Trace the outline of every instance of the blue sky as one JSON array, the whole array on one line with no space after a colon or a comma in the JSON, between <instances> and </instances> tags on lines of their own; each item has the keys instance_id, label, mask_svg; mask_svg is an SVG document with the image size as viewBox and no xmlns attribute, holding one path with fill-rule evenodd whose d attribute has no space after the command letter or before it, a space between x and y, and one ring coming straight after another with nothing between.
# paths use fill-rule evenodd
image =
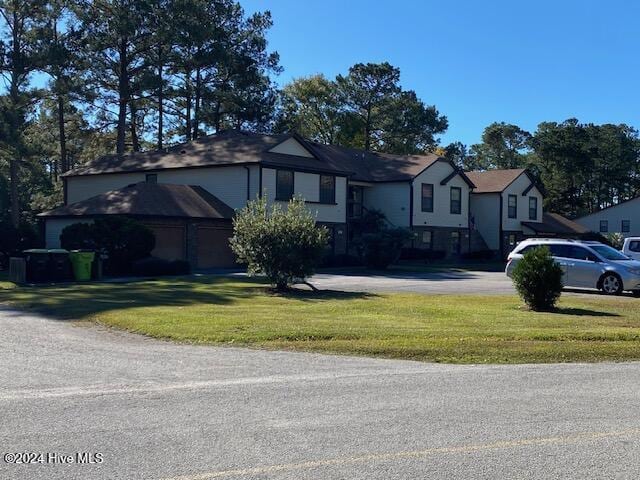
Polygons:
<instances>
[{"instance_id":1,"label":"blue sky","mask_svg":"<svg viewBox=\"0 0 640 480\"><path fill-rule=\"evenodd\" d=\"M279 51L285 72L276 79L281 85L296 77L319 73L333 77L355 63L388 61L401 69L402 87L415 90L427 104L435 104L449 119L450 129L442 138L443 145L456 140L469 144L478 142L484 127L495 120L514 123L532 132L540 121L560 121L574 116L583 122L606 123L626 123L640 128L640 26L640 2L603 0L509 1L445 1L287 0L240 0L247 12L270 9L275 24L269 35L270 47Z\"/></svg>"}]
</instances>

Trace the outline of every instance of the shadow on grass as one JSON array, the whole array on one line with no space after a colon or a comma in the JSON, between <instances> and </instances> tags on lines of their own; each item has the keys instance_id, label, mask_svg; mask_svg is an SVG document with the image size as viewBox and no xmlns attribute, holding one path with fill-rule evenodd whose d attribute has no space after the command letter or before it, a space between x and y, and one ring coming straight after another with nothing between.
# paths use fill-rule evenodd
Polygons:
<instances>
[{"instance_id":1,"label":"shadow on grass","mask_svg":"<svg viewBox=\"0 0 640 480\"><path fill-rule=\"evenodd\" d=\"M620 317L621 315L614 313L580 308L560 307L548 313L553 313L572 316L582 316L605 317Z\"/></svg>"},{"instance_id":2,"label":"shadow on grass","mask_svg":"<svg viewBox=\"0 0 640 480\"><path fill-rule=\"evenodd\" d=\"M274 293L266 282L254 279L200 276L202 277L177 277L121 283L95 283L31 286L12 289L0 290L0 303L8 304L14 308L30 310L58 320L82 319L108 311L148 307L183 307L200 304L207 305L230 305L237 302L243 302L266 295L307 302L362 298L375 296L367 293L347 292L324 290L314 291L297 289L282 293Z\"/></svg>"}]
</instances>

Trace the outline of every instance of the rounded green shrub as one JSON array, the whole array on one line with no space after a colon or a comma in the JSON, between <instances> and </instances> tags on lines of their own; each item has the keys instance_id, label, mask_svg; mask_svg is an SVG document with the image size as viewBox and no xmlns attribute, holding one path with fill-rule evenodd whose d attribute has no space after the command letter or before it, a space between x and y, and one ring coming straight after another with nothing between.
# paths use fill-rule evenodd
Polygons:
<instances>
[{"instance_id":1,"label":"rounded green shrub","mask_svg":"<svg viewBox=\"0 0 640 480\"><path fill-rule=\"evenodd\" d=\"M563 287L562 280L563 270L554 260L549 250L545 245L526 252L523 257L514 268L512 276L516 290L527 305L534 311L548 311L554 309L556 303L560 296Z\"/></svg>"},{"instance_id":2,"label":"rounded green shrub","mask_svg":"<svg viewBox=\"0 0 640 480\"><path fill-rule=\"evenodd\" d=\"M326 228L316 225L316 220L306 207L304 200L297 198L292 199L285 208L277 203L269 208L265 197L251 201L234 217L234 235L230 241L231 247L239 262L247 264L249 274L263 273L278 290L285 290L293 283L303 281L314 273L326 250L328 241L328 232Z\"/></svg>"}]
</instances>

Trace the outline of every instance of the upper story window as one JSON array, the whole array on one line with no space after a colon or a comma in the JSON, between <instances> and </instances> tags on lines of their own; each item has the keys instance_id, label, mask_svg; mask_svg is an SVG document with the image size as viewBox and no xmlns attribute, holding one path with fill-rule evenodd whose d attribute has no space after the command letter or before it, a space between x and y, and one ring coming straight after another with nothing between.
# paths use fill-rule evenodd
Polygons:
<instances>
[{"instance_id":1,"label":"upper story window","mask_svg":"<svg viewBox=\"0 0 640 480\"><path fill-rule=\"evenodd\" d=\"M433 184L429 184L423 183L421 186L421 212L433 212L434 199L433 196L434 193Z\"/></svg>"},{"instance_id":2,"label":"upper story window","mask_svg":"<svg viewBox=\"0 0 640 480\"><path fill-rule=\"evenodd\" d=\"M630 220L622 220L621 225L621 232L624 233L629 233L630 231Z\"/></svg>"},{"instance_id":3,"label":"upper story window","mask_svg":"<svg viewBox=\"0 0 640 480\"><path fill-rule=\"evenodd\" d=\"M146 183L157 183L157 179L158 175L156 174L146 174L145 179Z\"/></svg>"},{"instance_id":4,"label":"upper story window","mask_svg":"<svg viewBox=\"0 0 640 480\"><path fill-rule=\"evenodd\" d=\"M529 219L532 220L537 220L538 216L538 201L537 197L529 197Z\"/></svg>"},{"instance_id":5,"label":"upper story window","mask_svg":"<svg viewBox=\"0 0 640 480\"><path fill-rule=\"evenodd\" d=\"M450 214L461 214L461 207L462 191L460 187L451 187L450 192Z\"/></svg>"},{"instance_id":6,"label":"upper story window","mask_svg":"<svg viewBox=\"0 0 640 480\"><path fill-rule=\"evenodd\" d=\"M600 222L599 229L600 233L607 233L608 231L608 221L606 220L601 220Z\"/></svg>"},{"instance_id":7,"label":"upper story window","mask_svg":"<svg viewBox=\"0 0 640 480\"><path fill-rule=\"evenodd\" d=\"M289 201L293 197L294 191L294 172L289 170L276 170L276 195L274 199L284 201Z\"/></svg>"},{"instance_id":8,"label":"upper story window","mask_svg":"<svg viewBox=\"0 0 640 480\"><path fill-rule=\"evenodd\" d=\"M325 175L320 175L319 202L327 204L335 204L335 176Z\"/></svg>"},{"instance_id":9,"label":"upper story window","mask_svg":"<svg viewBox=\"0 0 640 480\"><path fill-rule=\"evenodd\" d=\"M513 219L517 218L517 195L508 195L508 218Z\"/></svg>"}]
</instances>

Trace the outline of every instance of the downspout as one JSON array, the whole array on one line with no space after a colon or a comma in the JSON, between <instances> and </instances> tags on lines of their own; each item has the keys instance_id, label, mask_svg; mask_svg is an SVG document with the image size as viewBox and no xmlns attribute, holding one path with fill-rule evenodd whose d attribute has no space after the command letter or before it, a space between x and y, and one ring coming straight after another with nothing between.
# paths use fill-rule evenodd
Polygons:
<instances>
[{"instance_id":1,"label":"downspout","mask_svg":"<svg viewBox=\"0 0 640 480\"><path fill-rule=\"evenodd\" d=\"M415 246L415 239L413 233L413 221L414 199L413 201L414 194L413 180L411 180L410 185L409 219L409 228L412 233L411 242L411 247L414 248Z\"/></svg>"},{"instance_id":2,"label":"downspout","mask_svg":"<svg viewBox=\"0 0 640 480\"><path fill-rule=\"evenodd\" d=\"M247 173L246 186L246 197L247 203L250 199L250 169L248 166L244 166L245 169Z\"/></svg>"}]
</instances>

